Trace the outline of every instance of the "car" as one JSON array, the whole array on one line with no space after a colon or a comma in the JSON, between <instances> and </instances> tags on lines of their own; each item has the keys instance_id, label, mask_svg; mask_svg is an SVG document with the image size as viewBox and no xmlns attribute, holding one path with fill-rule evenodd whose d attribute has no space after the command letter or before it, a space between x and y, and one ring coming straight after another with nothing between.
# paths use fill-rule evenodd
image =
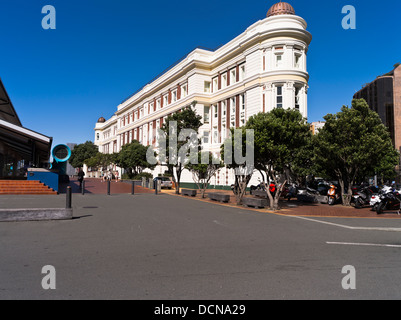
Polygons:
<instances>
[{"instance_id":1,"label":"car","mask_svg":"<svg viewBox=\"0 0 401 320\"><path fill-rule=\"evenodd\" d=\"M173 183L169 177L157 177L153 179L155 180L154 181L160 180L161 182L161 188L165 188L172 189Z\"/></svg>"}]
</instances>

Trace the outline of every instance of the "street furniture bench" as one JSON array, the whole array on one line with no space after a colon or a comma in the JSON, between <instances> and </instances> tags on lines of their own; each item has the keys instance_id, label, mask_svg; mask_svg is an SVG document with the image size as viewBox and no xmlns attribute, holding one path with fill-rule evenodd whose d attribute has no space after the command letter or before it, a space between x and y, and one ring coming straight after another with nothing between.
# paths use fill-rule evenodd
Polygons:
<instances>
[{"instance_id":1,"label":"street furniture bench","mask_svg":"<svg viewBox=\"0 0 401 320\"><path fill-rule=\"evenodd\" d=\"M187 189L182 189L181 191L182 195L195 197L197 194L197 190Z\"/></svg>"},{"instance_id":2,"label":"street furniture bench","mask_svg":"<svg viewBox=\"0 0 401 320\"><path fill-rule=\"evenodd\" d=\"M268 202L267 199L255 198L243 198L242 200L243 206L248 207L260 208L264 208L268 206Z\"/></svg>"},{"instance_id":3,"label":"street furniture bench","mask_svg":"<svg viewBox=\"0 0 401 320\"><path fill-rule=\"evenodd\" d=\"M208 193L208 198L212 200L223 202L229 202L230 200L230 195L222 193Z\"/></svg>"},{"instance_id":4,"label":"street furniture bench","mask_svg":"<svg viewBox=\"0 0 401 320\"><path fill-rule=\"evenodd\" d=\"M267 193L266 191L258 190L254 190L253 192L252 190L252 195L255 195L253 196L266 199L268 198Z\"/></svg>"}]
</instances>

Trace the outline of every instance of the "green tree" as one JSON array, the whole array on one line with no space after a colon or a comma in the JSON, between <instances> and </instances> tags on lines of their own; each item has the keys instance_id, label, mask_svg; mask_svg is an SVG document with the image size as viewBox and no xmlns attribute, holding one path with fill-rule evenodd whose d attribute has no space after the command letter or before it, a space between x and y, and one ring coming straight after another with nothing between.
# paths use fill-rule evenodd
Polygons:
<instances>
[{"instance_id":1,"label":"green tree","mask_svg":"<svg viewBox=\"0 0 401 320\"><path fill-rule=\"evenodd\" d=\"M381 170L386 171L387 176L389 168L395 168L399 160L399 154L394 148L388 130L382 123L378 114L370 109L368 105L364 99L353 99L351 108L344 105L339 113L335 114L329 114L324 117L326 124L319 132L316 137L316 142L314 151L315 155L314 160L322 174L329 177L334 177L339 181L343 198L343 205L349 206L352 195L352 191L351 187L357 177L365 177L376 173Z\"/></svg>"},{"instance_id":2,"label":"green tree","mask_svg":"<svg viewBox=\"0 0 401 320\"><path fill-rule=\"evenodd\" d=\"M78 168L83 167L84 162L88 159L96 156L98 152L98 146L96 146L93 142L89 141L85 142L86 143L76 145L72 151L71 152L71 156L69 160L69 162L74 168Z\"/></svg>"},{"instance_id":3,"label":"green tree","mask_svg":"<svg viewBox=\"0 0 401 320\"><path fill-rule=\"evenodd\" d=\"M155 166L148 163L146 155L147 155L147 151L149 147L144 146L138 140L133 140L132 142L123 146L120 151L116 156L115 163L120 167L124 168L128 173L131 178L140 174L145 168L153 169Z\"/></svg>"},{"instance_id":4,"label":"green tree","mask_svg":"<svg viewBox=\"0 0 401 320\"><path fill-rule=\"evenodd\" d=\"M185 129L190 130L197 136L199 128L202 125L201 116L197 115L195 110L190 106L167 117L165 122L162 127L166 141L165 159L161 162L166 162L169 174L171 175L176 187L176 193L179 195L181 175L185 167L190 151L189 153L190 148L196 148L196 155L200 148L199 139L195 138L197 144L193 144L193 137L183 134ZM170 130L170 123L172 122L176 123L176 130ZM174 141L177 142L170 146L170 141ZM194 101L192 105L197 104Z\"/></svg>"},{"instance_id":5,"label":"green tree","mask_svg":"<svg viewBox=\"0 0 401 320\"><path fill-rule=\"evenodd\" d=\"M254 163L249 163L247 157L249 152L254 154L254 148L253 135L248 136L245 127L234 130L233 127L230 131L230 135L221 146L220 154L227 168L234 170L235 179L233 192L236 198L236 205L242 205L242 200L246 192L246 189L254 173ZM245 162L243 159L235 157L235 153L241 156L246 155Z\"/></svg>"},{"instance_id":6,"label":"green tree","mask_svg":"<svg viewBox=\"0 0 401 320\"><path fill-rule=\"evenodd\" d=\"M200 151L198 154L197 164L191 161L184 167L192 173L193 179L201 193L202 198L204 198L206 190L209 184L212 177L216 175L217 171L224 166L222 162L218 159L214 158L211 152L204 151Z\"/></svg>"},{"instance_id":7,"label":"green tree","mask_svg":"<svg viewBox=\"0 0 401 320\"><path fill-rule=\"evenodd\" d=\"M309 126L306 121L298 111L293 109L286 110L278 108L266 113L260 113L250 118L244 128L254 130L255 156L255 168L266 175L267 178L277 186L274 198L268 187L266 188L272 210L277 210L280 197L285 184L289 181L294 164L296 160L300 161L301 157L299 155L301 148L306 147L311 134ZM280 177L282 183L280 184Z\"/></svg>"},{"instance_id":8,"label":"green tree","mask_svg":"<svg viewBox=\"0 0 401 320\"><path fill-rule=\"evenodd\" d=\"M116 163L118 153L117 155L116 153L110 154L106 154L99 152L96 155L90 158L85 160L84 163L89 167L94 168L98 168L100 167L105 168L114 163Z\"/></svg>"}]
</instances>

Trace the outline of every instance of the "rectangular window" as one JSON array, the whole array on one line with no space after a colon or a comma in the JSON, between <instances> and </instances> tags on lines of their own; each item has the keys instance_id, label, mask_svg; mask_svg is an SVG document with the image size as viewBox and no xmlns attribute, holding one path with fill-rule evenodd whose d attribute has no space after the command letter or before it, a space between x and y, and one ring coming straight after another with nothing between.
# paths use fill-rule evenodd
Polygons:
<instances>
[{"instance_id":1,"label":"rectangular window","mask_svg":"<svg viewBox=\"0 0 401 320\"><path fill-rule=\"evenodd\" d=\"M218 77L214 77L216 78L213 78L213 92L217 92L218 90Z\"/></svg>"},{"instance_id":2,"label":"rectangular window","mask_svg":"<svg viewBox=\"0 0 401 320\"><path fill-rule=\"evenodd\" d=\"M207 124L209 123L209 119L210 107L206 106L204 108L204 123Z\"/></svg>"},{"instance_id":3,"label":"rectangular window","mask_svg":"<svg viewBox=\"0 0 401 320\"><path fill-rule=\"evenodd\" d=\"M297 88L296 86L295 91L295 109L299 110L300 108L300 88Z\"/></svg>"},{"instance_id":4,"label":"rectangular window","mask_svg":"<svg viewBox=\"0 0 401 320\"><path fill-rule=\"evenodd\" d=\"M283 86L277 86L276 88L277 92L276 99L276 107L279 108L283 108Z\"/></svg>"},{"instance_id":5,"label":"rectangular window","mask_svg":"<svg viewBox=\"0 0 401 320\"><path fill-rule=\"evenodd\" d=\"M188 94L188 88L186 84L184 86L183 84L181 91L182 89L181 96L182 98L186 97Z\"/></svg>"},{"instance_id":6,"label":"rectangular window","mask_svg":"<svg viewBox=\"0 0 401 320\"><path fill-rule=\"evenodd\" d=\"M230 72L230 84L232 84L236 83L236 69L232 69Z\"/></svg>"},{"instance_id":7,"label":"rectangular window","mask_svg":"<svg viewBox=\"0 0 401 320\"><path fill-rule=\"evenodd\" d=\"M235 118L236 120L236 98L234 97L230 99L230 104L231 108L230 117L231 119L230 126L234 128L236 127Z\"/></svg>"},{"instance_id":8,"label":"rectangular window","mask_svg":"<svg viewBox=\"0 0 401 320\"><path fill-rule=\"evenodd\" d=\"M149 144L152 144L153 134L153 124L152 122L149 126L149 136L148 138Z\"/></svg>"},{"instance_id":9,"label":"rectangular window","mask_svg":"<svg viewBox=\"0 0 401 320\"><path fill-rule=\"evenodd\" d=\"M226 88L227 86L227 73L224 73L221 77L221 84L222 88Z\"/></svg>"},{"instance_id":10,"label":"rectangular window","mask_svg":"<svg viewBox=\"0 0 401 320\"><path fill-rule=\"evenodd\" d=\"M211 82L209 81L204 81L204 92L206 93L210 93L211 91Z\"/></svg>"},{"instance_id":11,"label":"rectangular window","mask_svg":"<svg viewBox=\"0 0 401 320\"><path fill-rule=\"evenodd\" d=\"M277 68L281 68L283 65L283 58L282 54L277 54L276 57L276 66Z\"/></svg>"},{"instance_id":12,"label":"rectangular window","mask_svg":"<svg viewBox=\"0 0 401 320\"><path fill-rule=\"evenodd\" d=\"M300 67L301 56L300 55L296 53L294 56L294 68L295 68L299 69Z\"/></svg>"},{"instance_id":13,"label":"rectangular window","mask_svg":"<svg viewBox=\"0 0 401 320\"><path fill-rule=\"evenodd\" d=\"M213 143L219 143L218 138L218 132L217 127L214 127L213 130Z\"/></svg>"},{"instance_id":14,"label":"rectangular window","mask_svg":"<svg viewBox=\"0 0 401 320\"><path fill-rule=\"evenodd\" d=\"M165 95L163 99L165 99L163 101L163 105L166 106L168 105L168 95Z\"/></svg>"},{"instance_id":15,"label":"rectangular window","mask_svg":"<svg viewBox=\"0 0 401 320\"><path fill-rule=\"evenodd\" d=\"M172 93L172 103L176 102L177 100L177 90L174 90Z\"/></svg>"},{"instance_id":16,"label":"rectangular window","mask_svg":"<svg viewBox=\"0 0 401 320\"><path fill-rule=\"evenodd\" d=\"M222 114L225 119L226 115L226 101L223 101L221 102Z\"/></svg>"},{"instance_id":17,"label":"rectangular window","mask_svg":"<svg viewBox=\"0 0 401 320\"><path fill-rule=\"evenodd\" d=\"M245 64L243 64L239 66L239 81L241 81L245 79Z\"/></svg>"},{"instance_id":18,"label":"rectangular window","mask_svg":"<svg viewBox=\"0 0 401 320\"><path fill-rule=\"evenodd\" d=\"M156 110L160 110L161 106L161 101L159 98L156 102Z\"/></svg>"},{"instance_id":19,"label":"rectangular window","mask_svg":"<svg viewBox=\"0 0 401 320\"><path fill-rule=\"evenodd\" d=\"M209 131L204 131L203 134L203 143L205 144L209 144Z\"/></svg>"},{"instance_id":20,"label":"rectangular window","mask_svg":"<svg viewBox=\"0 0 401 320\"><path fill-rule=\"evenodd\" d=\"M216 105L213 106L214 114L214 118L217 118L218 116L218 106Z\"/></svg>"},{"instance_id":21,"label":"rectangular window","mask_svg":"<svg viewBox=\"0 0 401 320\"><path fill-rule=\"evenodd\" d=\"M231 109L231 115L234 115L235 117L236 107L236 99L237 98L233 97L229 100L232 100L230 101Z\"/></svg>"}]
</instances>

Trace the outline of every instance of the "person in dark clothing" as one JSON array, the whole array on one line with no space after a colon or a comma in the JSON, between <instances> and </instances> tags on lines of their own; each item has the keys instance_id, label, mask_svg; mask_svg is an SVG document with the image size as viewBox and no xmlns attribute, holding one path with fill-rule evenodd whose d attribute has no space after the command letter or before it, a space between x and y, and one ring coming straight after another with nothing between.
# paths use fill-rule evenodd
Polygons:
<instances>
[{"instance_id":1,"label":"person in dark clothing","mask_svg":"<svg viewBox=\"0 0 401 320\"><path fill-rule=\"evenodd\" d=\"M78 180L80 184L80 188L82 187L82 183L84 179L85 173L80 169L78 173Z\"/></svg>"}]
</instances>

